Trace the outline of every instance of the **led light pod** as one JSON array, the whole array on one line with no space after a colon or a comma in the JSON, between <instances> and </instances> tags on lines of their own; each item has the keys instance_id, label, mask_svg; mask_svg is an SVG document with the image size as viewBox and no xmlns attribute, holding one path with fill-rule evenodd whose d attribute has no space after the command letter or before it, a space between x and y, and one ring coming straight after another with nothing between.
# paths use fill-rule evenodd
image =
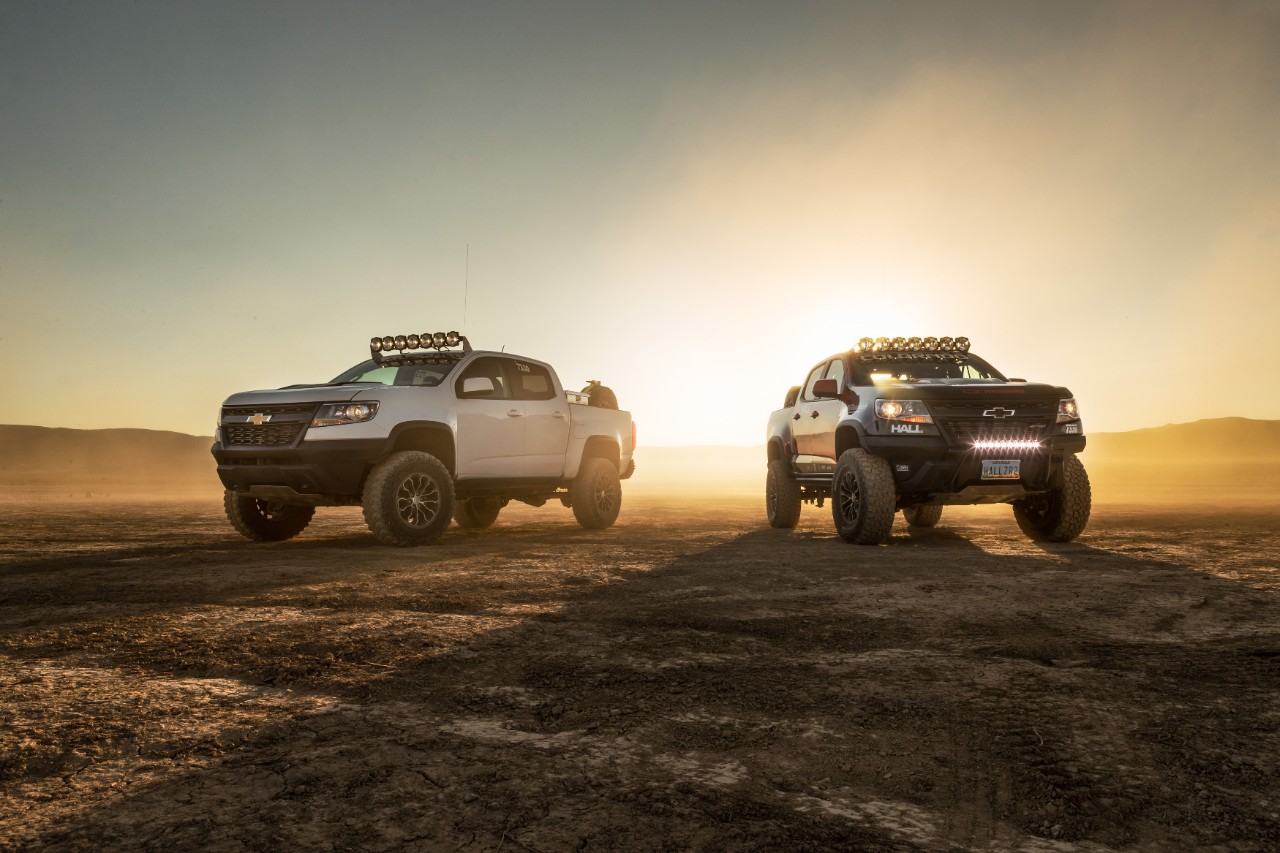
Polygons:
<instances>
[{"instance_id":1,"label":"led light pod","mask_svg":"<svg viewBox=\"0 0 1280 853\"><path fill-rule=\"evenodd\" d=\"M370 342L370 347L373 352L377 352L381 351L382 347L382 339L378 337L373 337Z\"/></svg>"},{"instance_id":2,"label":"led light pod","mask_svg":"<svg viewBox=\"0 0 1280 853\"><path fill-rule=\"evenodd\" d=\"M394 338L394 343L395 349L400 350L404 350L406 347L407 341L405 336L401 335Z\"/></svg>"},{"instance_id":3,"label":"led light pod","mask_svg":"<svg viewBox=\"0 0 1280 853\"><path fill-rule=\"evenodd\" d=\"M906 340L906 345L909 350L916 351L920 350L922 346L922 339L919 337L911 337Z\"/></svg>"},{"instance_id":4,"label":"led light pod","mask_svg":"<svg viewBox=\"0 0 1280 853\"><path fill-rule=\"evenodd\" d=\"M954 339L954 347L961 352L968 352L971 343L967 337L958 337Z\"/></svg>"},{"instance_id":5,"label":"led light pod","mask_svg":"<svg viewBox=\"0 0 1280 853\"><path fill-rule=\"evenodd\" d=\"M395 348L395 339L391 336L386 336L382 338L382 349L385 351L389 351Z\"/></svg>"},{"instance_id":6,"label":"led light pod","mask_svg":"<svg viewBox=\"0 0 1280 853\"><path fill-rule=\"evenodd\" d=\"M448 331L445 340L447 346L454 346L458 345L461 339L460 333L456 331Z\"/></svg>"},{"instance_id":7,"label":"led light pod","mask_svg":"<svg viewBox=\"0 0 1280 853\"><path fill-rule=\"evenodd\" d=\"M443 347L446 345L447 337L444 332L435 332L432 336L432 345L438 349Z\"/></svg>"},{"instance_id":8,"label":"led light pod","mask_svg":"<svg viewBox=\"0 0 1280 853\"><path fill-rule=\"evenodd\" d=\"M421 342L420 336L416 334L411 334L406 337L406 342L409 349L419 349Z\"/></svg>"}]
</instances>

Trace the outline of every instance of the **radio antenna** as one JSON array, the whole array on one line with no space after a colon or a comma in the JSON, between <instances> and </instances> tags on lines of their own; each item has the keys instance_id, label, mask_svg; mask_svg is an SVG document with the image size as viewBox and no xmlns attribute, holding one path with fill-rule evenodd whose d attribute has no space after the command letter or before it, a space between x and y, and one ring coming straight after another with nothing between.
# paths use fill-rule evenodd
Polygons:
<instances>
[{"instance_id":1,"label":"radio antenna","mask_svg":"<svg viewBox=\"0 0 1280 853\"><path fill-rule=\"evenodd\" d=\"M466 260L464 276L464 304L463 327L464 331L467 327L466 325L467 309L467 302L469 290L469 242L466 245Z\"/></svg>"}]
</instances>

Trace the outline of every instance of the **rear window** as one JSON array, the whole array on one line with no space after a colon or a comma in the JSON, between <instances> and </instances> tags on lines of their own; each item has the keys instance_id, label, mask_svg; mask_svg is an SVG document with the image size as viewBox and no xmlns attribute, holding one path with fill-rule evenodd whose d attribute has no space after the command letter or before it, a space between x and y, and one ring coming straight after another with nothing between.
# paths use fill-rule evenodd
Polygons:
<instances>
[{"instance_id":1,"label":"rear window","mask_svg":"<svg viewBox=\"0 0 1280 853\"><path fill-rule=\"evenodd\" d=\"M550 399L555 396L555 390L549 373L544 367L534 364L517 360L513 362L515 369L517 399L536 400Z\"/></svg>"}]
</instances>

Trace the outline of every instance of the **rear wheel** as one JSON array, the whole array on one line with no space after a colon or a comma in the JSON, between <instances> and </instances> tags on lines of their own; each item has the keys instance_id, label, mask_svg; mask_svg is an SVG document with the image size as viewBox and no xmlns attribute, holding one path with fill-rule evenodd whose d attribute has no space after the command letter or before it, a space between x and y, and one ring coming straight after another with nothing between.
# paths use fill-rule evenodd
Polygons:
<instances>
[{"instance_id":1,"label":"rear wheel","mask_svg":"<svg viewBox=\"0 0 1280 853\"><path fill-rule=\"evenodd\" d=\"M417 451L403 451L394 454L373 469L366 480L362 500L364 518L375 538L382 544L398 546L416 546L433 543L448 526L454 511L454 496L452 480L445 466L432 455Z\"/></svg>"},{"instance_id":2,"label":"rear wheel","mask_svg":"<svg viewBox=\"0 0 1280 853\"><path fill-rule=\"evenodd\" d=\"M247 538L258 541L282 541L294 537L307 527L314 514L314 507L284 504L278 501L260 499L238 494L230 490L224 490L224 510L234 529Z\"/></svg>"},{"instance_id":3,"label":"rear wheel","mask_svg":"<svg viewBox=\"0 0 1280 853\"><path fill-rule=\"evenodd\" d=\"M1078 458L1073 454L1064 458L1061 487L1041 495L1035 495L1013 503L1014 516L1020 528L1027 536L1036 541L1066 542L1075 539L1086 527L1091 511L1091 488L1087 472Z\"/></svg>"},{"instance_id":4,"label":"rear wheel","mask_svg":"<svg viewBox=\"0 0 1280 853\"><path fill-rule=\"evenodd\" d=\"M496 520L505 502L498 498L485 497L457 500L454 512L454 518L460 527L474 529L484 529L490 527Z\"/></svg>"},{"instance_id":5,"label":"rear wheel","mask_svg":"<svg viewBox=\"0 0 1280 853\"><path fill-rule=\"evenodd\" d=\"M795 528L801 515L802 503L801 489L791 472L787 463L781 460L769 461L765 492L767 517L771 526L775 528Z\"/></svg>"},{"instance_id":6,"label":"rear wheel","mask_svg":"<svg viewBox=\"0 0 1280 853\"><path fill-rule=\"evenodd\" d=\"M621 487L618 471L611 462L602 458L595 457L584 460L578 474L571 483L569 490L569 500L575 517L581 526L592 529L604 529L612 525L619 515L621 502Z\"/></svg>"},{"instance_id":7,"label":"rear wheel","mask_svg":"<svg viewBox=\"0 0 1280 853\"><path fill-rule=\"evenodd\" d=\"M930 528L936 526L940 521L943 507L939 505L917 505L905 508L902 511L905 520L910 527Z\"/></svg>"},{"instance_id":8,"label":"rear wheel","mask_svg":"<svg viewBox=\"0 0 1280 853\"><path fill-rule=\"evenodd\" d=\"M832 513L836 529L840 536L848 542L870 545L879 544L889 537L895 513L896 499L892 473L887 461L858 448L846 450L839 458L832 486Z\"/></svg>"}]
</instances>

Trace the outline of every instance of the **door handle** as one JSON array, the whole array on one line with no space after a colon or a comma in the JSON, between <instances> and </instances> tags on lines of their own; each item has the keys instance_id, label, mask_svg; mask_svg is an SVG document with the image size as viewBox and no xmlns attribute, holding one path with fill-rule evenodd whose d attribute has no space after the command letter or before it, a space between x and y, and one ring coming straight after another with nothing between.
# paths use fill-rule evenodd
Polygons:
<instances>
[{"instance_id":1,"label":"door handle","mask_svg":"<svg viewBox=\"0 0 1280 853\"><path fill-rule=\"evenodd\" d=\"M556 411L552 413L552 416L559 419L563 419L565 416L564 412Z\"/></svg>"},{"instance_id":2,"label":"door handle","mask_svg":"<svg viewBox=\"0 0 1280 853\"><path fill-rule=\"evenodd\" d=\"M799 414L798 412L794 415L793 420L799 420L801 417L800 412Z\"/></svg>"},{"instance_id":3,"label":"door handle","mask_svg":"<svg viewBox=\"0 0 1280 853\"><path fill-rule=\"evenodd\" d=\"M813 410L810 414L811 418L817 418L820 416L820 412L817 410Z\"/></svg>"},{"instance_id":4,"label":"door handle","mask_svg":"<svg viewBox=\"0 0 1280 853\"><path fill-rule=\"evenodd\" d=\"M523 412L517 409L511 409L506 412L509 417L519 417L523 416Z\"/></svg>"}]
</instances>

